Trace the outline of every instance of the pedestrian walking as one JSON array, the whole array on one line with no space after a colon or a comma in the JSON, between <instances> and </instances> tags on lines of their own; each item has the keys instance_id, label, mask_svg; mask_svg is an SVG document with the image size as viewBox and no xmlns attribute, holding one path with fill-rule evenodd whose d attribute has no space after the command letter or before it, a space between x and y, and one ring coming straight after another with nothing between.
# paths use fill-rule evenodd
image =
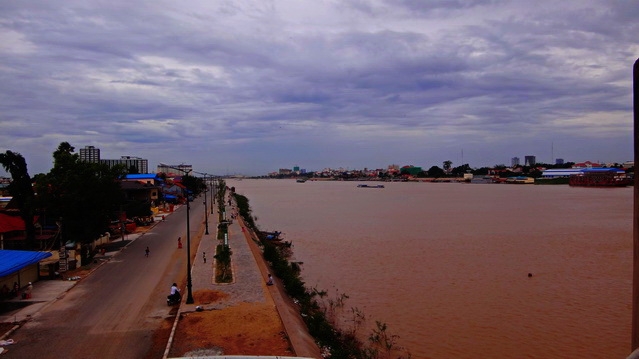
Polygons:
<instances>
[{"instance_id":1,"label":"pedestrian walking","mask_svg":"<svg viewBox=\"0 0 639 359\"><path fill-rule=\"evenodd\" d=\"M32 298L31 297L31 293L33 292L33 283L29 282L29 284L25 293L27 294L26 297L28 299Z\"/></svg>"},{"instance_id":2,"label":"pedestrian walking","mask_svg":"<svg viewBox=\"0 0 639 359\"><path fill-rule=\"evenodd\" d=\"M12 293L12 297L17 297L19 292L20 287L17 282L14 282L13 289L11 293Z\"/></svg>"},{"instance_id":3,"label":"pedestrian walking","mask_svg":"<svg viewBox=\"0 0 639 359\"><path fill-rule=\"evenodd\" d=\"M148 246L147 246L145 250L145 256L148 257L150 252L150 250Z\"/></svg>"},{"instance_id":4,"label":"pedestrian walking","mask_svg":"<svg viewBox=\"0 0 639 359\"><path fill-rule=\"evenodd\" d=\"M206 254L207 253L203 252L203 262L206 263Z\"/></svg>"},{"instance_id":5,"label":"pedestrian walking","mask_svg":"<svg viewBox=\"0 0 639 359\"><path fill-rule=\"evenodd\" d=\"M181 237L178 237L178 249L181 249L182 247Z\"/></svg>"}]
</instances>

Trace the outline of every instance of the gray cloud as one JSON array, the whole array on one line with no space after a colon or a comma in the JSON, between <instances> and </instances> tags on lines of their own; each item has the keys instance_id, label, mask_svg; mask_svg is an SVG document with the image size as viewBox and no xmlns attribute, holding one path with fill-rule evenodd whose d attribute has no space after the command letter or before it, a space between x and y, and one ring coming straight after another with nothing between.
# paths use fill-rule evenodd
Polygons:
<instances>
[{"instance_id":1,"label":"gray cloud","mask_svg":"<svg viewBox=\"0 0 639 359\"><path fill-rule=\"evenodd\" d=\"M621 162L632 158L632 117L631 68L638 54L636 17L638 10L625 1L541 2L483 1L432 1L421 3L399 0L314 2L286 1L170 2L166 1L106 2L6 2L0 5L0 147L24 154L33 173L49 171L52 154L59 142L68 141L78 149L88 144L100 147L105 158L133 155L148 158L152 167L160 162L191 163L201 172L263 173L296 164L309 169L329 167L384 167L391 163L420 165L427 168L449 159L456 164L463 160L475 167L509 162L510 157L532 154L549 163L552 159L548 148L556 142L555 156L575 161L592 160Z\"/></svg>"}]
</instances>

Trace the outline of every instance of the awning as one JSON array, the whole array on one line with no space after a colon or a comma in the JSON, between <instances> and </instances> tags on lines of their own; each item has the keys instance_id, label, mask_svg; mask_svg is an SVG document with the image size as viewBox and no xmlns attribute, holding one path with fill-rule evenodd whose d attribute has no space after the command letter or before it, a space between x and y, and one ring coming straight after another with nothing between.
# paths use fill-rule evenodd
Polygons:
<instances>
[{"instance_id":1,"label":"awning","mask_svg":"<svg viewBox=\"0 0 639 359\"><path fill-rule=\"evenodd\" d=\"M0 233L5 233L15 231L25 231L25 223L20 216L14 216L3 213L0 213ZM34 218L34 223L36 223L38 218L36 215Z\"/></svg>"},{"instance_id":2,"label":"awning","mask_svg":"<svg viewBox=\"0 0 639 359\"><path fill-rule=\"evenodd\" d=\"M0 233L5 233L15 231L25 231L25 224L23 220L18 216L13 216L2 213L0 213Z\"/></svg>"},{"instance_id":3,"label":"awning","mask_svg":"<svg viewBox=\"0 0 639 359\"><path fill-rule=\"evenodd\" d=\"M26 267L37 263L42 260L51 256L52 254L48 252L29 251L13 250L0 250L0 277L7 276L17 272Z\"/></svg>"}]
</instances>

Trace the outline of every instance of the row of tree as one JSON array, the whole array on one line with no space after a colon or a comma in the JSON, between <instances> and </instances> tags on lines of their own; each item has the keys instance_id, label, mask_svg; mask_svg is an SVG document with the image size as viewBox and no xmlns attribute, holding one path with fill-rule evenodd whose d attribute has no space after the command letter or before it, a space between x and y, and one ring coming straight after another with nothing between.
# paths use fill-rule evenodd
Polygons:
<instances>
[{"instance_id":1,"label":"row of tree","mask_svg":"<svg viewBox=\"0 0 639 359\"><path fill-rule=\"evenodd\" d=\"M81 243L91 241L106 232L111 221L116 220L124 212L130 217L152 215L150 202L141 203L131 200L127 200L119 182L127 174L129 169L122 165L111 167L105 164L81 161L78 154L74 153L74 147L67 142L62 142L53 154L53 168L47 174L38 174L31 178L24 157L18 153L10 151L0 154L0 163L13 179L7 189L25 224L26 236L25 249L38 249L35 240L36 228L35 219L38 215L38 225L61 227L62 238L66 241ZM206 187L202 179L188 176L183 176L183 183L195 197Z\"/></svg>"}]
</instances>

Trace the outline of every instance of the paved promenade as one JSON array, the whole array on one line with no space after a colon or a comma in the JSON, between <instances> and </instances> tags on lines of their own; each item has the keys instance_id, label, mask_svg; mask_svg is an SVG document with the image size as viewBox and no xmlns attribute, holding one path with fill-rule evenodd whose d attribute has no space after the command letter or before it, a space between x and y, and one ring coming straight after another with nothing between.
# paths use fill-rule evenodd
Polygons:
<instances>
[{"instance_id":1,"label":"paved promenade","mask_svg":"<svg viewBox=\"0 0 639 359\"><path fill-rule=\"evenodd\" d=\"M217 243L217 213L209 217L209 235L204 234L205 228L201 229L202 238L196 252L191 274L193 287L193 291L204 288L219 291L228 294L226 298L220 301L206 305L199 304L203 309L221 309L244 302L253 303L269 303L275 306L283 323L294 351L298 357L321 358L320 351L313 339L308 333L296 307L285 293L281 284L276 279L276 286L266 286L266 278L269 271L254 237L251 232L247 230L240 218L231 220L228 230L228 243L232 251L233 278L235 282L228 284L216 284L214 278L214 268L212 264L213 257ZM180 312L188 312L195 311L198 304L186 304L184 298L180 308ZM227 219L237 210L228 204L225 208ZM203 263L203 255L205 251L207 258L207 263Z\"/></svg>"}]
</instances>

